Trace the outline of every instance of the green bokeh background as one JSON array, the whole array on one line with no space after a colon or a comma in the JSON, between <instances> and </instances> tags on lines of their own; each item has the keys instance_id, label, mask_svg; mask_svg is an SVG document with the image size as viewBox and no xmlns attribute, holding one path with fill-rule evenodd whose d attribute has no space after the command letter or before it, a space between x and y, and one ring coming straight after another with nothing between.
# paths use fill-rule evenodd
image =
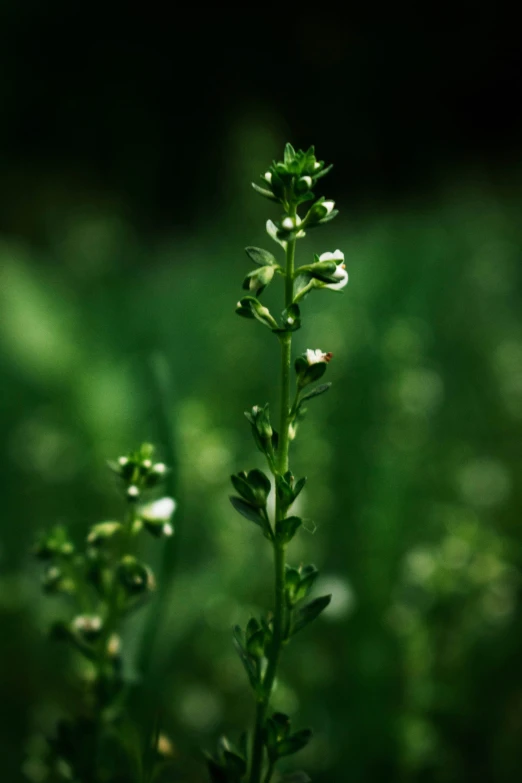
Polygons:
<instances>
[{"instance_id":1,"label":"green bokeh background","mask_svg":"<svg viewBox=\"0 0 522 783\"><path fill-rule=\"evenodd\" d=\"M495 61L499 50L510 52L507 30L490 49L486 22L459 48L448 35L449 65L422 26L398 27L395 40L360 21L340 31L331 18L314 39L322 60L316 68L309 44L313 31L266 64L258 56L233 80L249 48L231 35L226 17L211 19L173 54L159 18L119 29L116 4L102 26L94 13L82 35L60 2L44 11L35 3L25 16L10 3L3 9L5 126L2 130L4 187L0 249L1 422L3 447L0 564L0 773L7 782L38 777L38 769L27 760L74 691L64 674L64 654L46 639L45 628L64 608L40 594L39 571L29 551L36 532L60 521L80 540L90 524L120 514L122 501L104 462L148 439L166 455L168 425L177 453L172 477L179 505L176 535L161 557L155 544L146 554L159 576L158 596L128 632L128 671L144 681L143 704L159 704L176 749L179 780L204 781L197 750L252 721L252 698L231 642L231 628L271 603L270 559L266 541L232 512L228 500L230 472L262 465L242 413L254 404L276 403L278 343L256 323L239 320L233 311L248 264L241 247L266 244L263 222L277 213L248 187L289 140L317 146L319 156L337 165L324 190L342 209L338 220L299 243L299 259L340 247L351 279L343 296L320 292L306 300L296 351L309 347L332 351L330 394L313 402L293 449L294 472L309 478L301 509L309 521L290 552L293 562L315 562L322 572L319 592L333 592L332 608L286 652L275 700L301 726L314 725L316 740L294 760L318 782L512 782L522 774L521 488L522 436L521 197L514 129L519 121L494 89L512 72ZM244 15L239 25L253 34L253 49L278 38L265 21ZM395 96L393 76L406 78L402 118L383 130ZM293 59L304 86L298 98L276 74ZM212 75L205 87L186 59L201 33L200 68ZM495 114L473 136L466 125L483 102ZM162 412L155 381L158 366L167 372L167 410ZM456 120L451 134L422 114L436 96L434 116ZM213 37L231 38L213 74ZM59 35L53 24L64 15L74 34ZM392 75L376 68L385 47ZM457 114L449 87L470 111ZM427 46L419 76L411 60ZM345 92L358 66L359 92ZM281 292L269 290L266 298L276 307ZM381 105L370 99L379 77ZM409 139L400 131L415 118ZM412 96L422 81L418 110Z\"/></svg>"}]
</instances>

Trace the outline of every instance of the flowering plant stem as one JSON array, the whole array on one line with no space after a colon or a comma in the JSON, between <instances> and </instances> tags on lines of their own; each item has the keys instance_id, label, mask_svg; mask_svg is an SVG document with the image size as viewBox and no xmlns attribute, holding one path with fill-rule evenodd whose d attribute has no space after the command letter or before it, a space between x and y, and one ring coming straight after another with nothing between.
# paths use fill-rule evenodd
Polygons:
<instances>
[{"instance_id":1,"label":"flowering plant stem","mask_svg":"<svg viewBox=\"0 0 522 783\"><path fill-rule=\"evenodd\" d=\"M320 596L303 605L319 573L313 564L290 567L286 561L287 547L303 525L302 518L288 512L306 484L306 476L296 480L289 468L289 445L306 413L304 403L326 392L330 386L329 382L306 391L308 386L322 377L332 356L318 349L309 349L295 360L295 395L291 404L292 336L301 326L300 303L314 290L328 289L339 292L349 281L340 249L314 257L314 262L295 268L296 241L306 236L306 231L327 223L337 215L333 201L317 199L311 189L330 169L316 159L314 149L296 152L289 143L285 148L284 161L275 162L263 176L261 186L253 185L257 192L283 207L283 215L279 221L267 220L267 234L286 254L283 268L271 252L259 247L248 247L245 252L258 268L248 272L242 288L250 293L237 303L236 313L243 318L258 321L276 336L281 348L280 415L278 432L272 427L269 406L254 406L246 414L255 444L265 457L271 476L256 468L231 475L231 482L237 494L229 499L239 514L256 525L273 548L275 595L273 611L259 618L251 617L245 629L235 626L234 636L237 649L255 697L256 704L254 730L250 738L244 732L237 745L222 736L217 755L206 757L212 783L270 783L278 760L298 752L310 742L312 732L306 728L292 733L290 717L282 712L270 712L270 705L282 650L293 636L314 621L329 604L331 596ZM258 298L269 284L280 276L284 282L284 308L278 320ZM281 778L288 783L306 783L310 780L303 771ZM275 514L272 519L267 505L270 492L275 493ZM315 200L302 219L298 213L299 205Z\"/></svg>"},{"instance_id":2,"label":"flowering plant stem","mask_svg":"<svg viewBox=\"0 0 522 783\"><path fill-rule=\"evenodd\" d=\"M257 702L250 777L250 783L260 783L263 759L264 727L280 656L283 645L285 616L285 594L286 544L274 539L273 542L275 574L275 596L273 640L263 685L263 693ZM280 442L277 468L280 475L284 475L288 469L290 414L290 392L292 345L292 332L287 332L281 340L281 387L280 410ZM296 240L288 241L286 253L285 284L285 308L290 307L293 302L293 286ZM276 521L284 518L286 510L279 495L276 499ZM271 764L264 782L269 783L274 765ZM295 218L296 210L295 205L289 214Z\"/></svg>"}]
</instances>

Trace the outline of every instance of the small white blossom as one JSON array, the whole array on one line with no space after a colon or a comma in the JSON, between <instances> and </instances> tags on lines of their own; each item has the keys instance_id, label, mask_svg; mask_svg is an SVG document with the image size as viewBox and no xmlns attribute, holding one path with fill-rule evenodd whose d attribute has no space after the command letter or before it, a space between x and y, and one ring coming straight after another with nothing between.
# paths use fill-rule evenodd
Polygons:
<instances>
[{"instance_id":1,"label":"small white blossom","mask_svg":"<svg viewBox=\"0 0 522 783\"><path fill-rule=\"evenodd\" d=\"M282 227L287 230L289 231L293 229L295 224L294 225L294 220L290 217L286 217L282 222Z\"/></svg>"},{"instance_id":2,"label":"small white blossom","mask_svg":"<svg viewBox=\"0 0 522 783\"><path fill-rule=\"evenodd\" d=\"M309 176L305 176L301 178L305 183L309 189L312 185L312 178Z\"/></svg>"},{"instance_id":3,"label":"small white blossom","mask_svg":"<svg viewBox=\"0 0 522 783\"><path fill-rule=\"evenodd\" d=\"M326 284L322 284L321 287L325 287L334 290L340 290L345 287L348 282L348 274L345 267L344 260L344 253L338 249L335 251L322 253L319 257L319 261L323 262L328 261L336 261L336 268L332 275L333 279L339 282Z\"/></svg>"},{"instance_id":4,"label":"small white blossom","mask_svg":"<svg viewBox=\"0 0 522 783\"><path fill-rule=\"evenodd\" d=\"M334 209L335 203L334 201L324 201L323 203L322 201L322 206L326 208L327 210L327 215L331 213Z\"/></svg>"},{"instance_id":5,"label":"small white blossom","mask_svg":"<svg viewBox=\"0 0 522 783\"><path fill-rule=\"evenodd\" d=\"M74 619L72 624L75 631L80 632L93 632L95 633L100 631L102 627L102 618L96 615L80 615L75 618Z\"/></svg>"},{"instance_id":6,"label":"small white blossom","mask_svg":"<svg viewBox=\"0 0 522 783\"><path fill-rule=\"evenodd\" d=\"M287 246L287 242L282 240L278 238L277 233L277 228L272 220L268 220L266 224L266 230L268 234L273 240L278 242L285 250Z\"/></svg>"},{"instance_id":7,"label":"small white blossom","mask_svg":"<svg viewBox=\"0 0 522 783\"><path fill-rule=\"evenodd\" d=\"M319 258L320 261L329 261L344 262L344 253L338 249L332 253L333 252L325 252L320 255Z\"/></svg>"},{"instance_id":8,"label":"small white blossom","mask_svg":"<svg viewBox=\"0 0 522 783\"><path fill-rule=\"evenodd\" d=\"M121 641L120 637L116 634L112 634L109 638L107 644L107 651L110 657L114 658L114 657L118 656L121 650Z\"/></svg>"},{"instance_id":9,"label":"small white blossom","mask_svg":"<svg viewBox=\"0 0 522 783\"><path fill-rule=\"evenodd\" d=\"M121 467L125 466L128 462L129 461L127 457L123 456L122 456L118 458L118 462Z\"/></svg>"},{"instance_id":10,"label":"small white blossom","mask_svg":"<svg viewBox=\"0 0 522 783\"><path fill-rule=\"evenodd\" d=\"M173 526L169 523L165 523L167 524L164 524L162 529L163 535L167 536L167 537L172 535L174 531L174 530Z\"/></svg>"},{"instance_id":11,"label":"small white blossom","mask_svg":"<svg viewBox=\"0 0 522 783\"><path fill-rule=\"evenodd\" d=\"M287 319L287 323L290 325L293 325L295 323L295 319L293 317L289 316Z\"/></svg>"},{"instance_id":12,"label":"small white blossom","mask_svg":"<svg viewBox=\"0 0 522 783\"><path fill-rule=\"evenodd\" d=\"M317 169L321 168L321 163L317 161L314 164L314 170L319 170Z\"/></svg>"},{"instance_id":13,"label":"small white blossom","mask_svg":"<svg viewBox=\"0 0 522 783\"><path fill-rule=\"evenodd\" d=\"M272 173L268 171L267 171L264 176L265 180L269 183L271 183L272 179Z\"/></svg>"},{"instance_id":14,"label":"small white blossom","mask_svg":"<svg viewBox=\"0 0 522 783\"><path fill-rule=\"evenodd\" d=\"M348 272L346 271L345 264L341 263L342 264L337 265L336 269L331 276L339 282L326 284L325 287L334 290L341 290L347 285L348 281Z\"/></svg>"},{"instance_id":15,"label":"small white blossom","mask_svg":"<svg viewBox=\"0 0 522 783\"><path fill-rule=\"evenodd\" d=\"M152 463L150 459L146 459L142 461L143 468L144 466L147 470L148 469L152 467Z\"/></svg>"},{"instance_id":16,"label":"small white blossom","mask_svg":"<svg viewBox=\"0 0 522 783\"><path fill-rule=\"evenodd\" d=\"M331 352L325 353L318 349L315 350L311 349L307 349L306 354L306 358L309 366L315 364L322 362L328 363L331 360L332 356Z\"/></svg>"},{"instance_id":17,"label":"small white blossom","mask_svg":"<svg viewBox=\"0 0 522 783\"><path fill-rule=\"evenodd\" d=\"M138 497L139 493L139 488L134 485L129 486L129 487L127 491L127 495L132 498Z\"/></svg>"},{"instance_id":18,"label":"small white blossom","mask_svg":"<svg viewBox=\"0 0 522 783\"><path fill-rule=\"evenodd\" d=\"M176 507L175 501L169 497L165 497L150 503L141 508L140 515L143 520L150 522L161 522L168 523Z\"/></svg>"},{"instance_id":19,"label":"small white blossom","mask_svg":"<svg viewBox=\"0 0 522 783\"><path fill-rule=\"evenodd\" d=\"M153 468L153 472L159 475L163 475L165 474L167 469L165 464L163 463L156 463Z\"/></svg>"}]
</instances>

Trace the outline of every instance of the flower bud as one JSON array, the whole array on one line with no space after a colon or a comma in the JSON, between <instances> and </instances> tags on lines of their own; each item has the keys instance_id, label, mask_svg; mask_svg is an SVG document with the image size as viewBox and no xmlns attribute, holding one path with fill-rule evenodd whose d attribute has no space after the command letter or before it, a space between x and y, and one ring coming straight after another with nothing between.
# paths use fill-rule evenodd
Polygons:
<instances>
[{"instance_id":1,"label":"flower bud","mask_svg":"<svg viewBox=\"0 0 522 783\"><path fill-rule=\"evenodd\" d=\"M325 353L318 349L307 349L306 353L296 359L295 366L298 388L301 389L310 383L319 380L324 374L327 366L333 355L332 353Z\"/></svg>"},{"instance_id":2,"label":"flower bud","mask_svg":"<svg viewBox=\"0 0 522 783\"><path fill-rule=\"evenodd\" d=\"M118 567L118 578L128 595L137 595L154 590L156 585L153 573L150 568L137 560L134 556L126 555L121 561Z\"/></svg>"},{"instance_id":3,"label":"flower bud","mask_svg":"<svg viewBox=\"0 0 522 783\"><path fill-rule=\"evenodd\" d=\"M259 302L255 297L248 296L242 298L237 304L236 309L236 313L242 317L251 318L255 318L265 325L272 329L277 328L277 323L270 313L270 311Z\"/></svg>"},{"instance_id":4,"label":"flower bud","mask_svg":"<svg viewBox=\"0 0 522 783\"><path fill-rule=\"evenodd\" d=\"M318 349L315 350L311 349L306 349L306 359L309 366L322 362L329 363L333 355L331 352L325 353Z\"/></svg>"},{"instance_id":5,"label":"flower bud","mask_svg":"<svg viewBox=\"0 0 522 783\"><path fill-rule=\"evenodd\" d=\"M87 542L92 545L99 545L110 539L122 530L122 523L115 521L109 521L96 524L92 527L87 537Z\"/></svg>"},{"instance_id":6,"label":"flower bud","mask_svg":"<svg viewBox=\"0 0 522 783\"><path fill-rule=\"evenodd\" d=\"M268 265L254 270L246 276L243 282L243 289L251 291L257 295L262 293L263 291L272 280L274 275L275 270L274 266Z\"/></svg>"},{"instance_id":7,"label":"flower bud","mask_svg":"<svg viewBox=\"0 0 522 783\"><path fill-rule=\"evenodd\" d=\"M171 497L165 497L141 507L139 514L146 528L155 536L169 536L173 534L174 530L170 522L172 516L176 508L176 503Z\"/></svg>"},{"instance_id":8,"label":"flower bud","mask_svg":"<svg viewBox=\"0 0 522 783\"><path fill-rule=\"evenodd\" d=\"M327 222L332 219L339 213L334 209L335 205L335 201L318 200L310 209L304 221L307 227L313 227Z\"/></svg>"},{"instance_id":9,"label":"flower bud","mask_svg":"<svg viewBox=\"0 0 522 783\"><path fill-rule=\"evenodd\" d=\"M103 623L101 617L97 615L79 615L72 621L72 630L83 642L92 642L99 638L102 630Z\"/></svg>"}]
</instances>

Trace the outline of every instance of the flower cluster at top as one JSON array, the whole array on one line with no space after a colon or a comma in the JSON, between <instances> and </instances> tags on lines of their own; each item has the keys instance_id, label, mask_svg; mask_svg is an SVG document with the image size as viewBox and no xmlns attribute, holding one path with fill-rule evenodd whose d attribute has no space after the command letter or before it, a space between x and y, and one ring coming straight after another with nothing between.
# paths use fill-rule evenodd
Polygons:
<instances>
[{"instance_id":1,"label":"flower cluster at top","mask_svg":"<svg viewBox=\"0 0 522 783\"><path fill-rule=\"evenodd\" d=\"M316 159L313 146L305 152L296 150L287 143L283 161L273 163L261 178L262 185L251 183L257 192L282 206L283 212L279 220L268 220L266 226L267 234L287 252L290 244L305 236L307 230L323 225L335 218L338 213L334 201L316 197L312 189L331 168ZM277 274L285 276L287 272L272 253L262 248L246 247L246 254L258 266L247 274L243 282L243 289L249 293L237 303L236 311L239 316L258 320L280 336L300 328L299 303L314 289L327 289L338 292L348 284L348 273L345 266L344 255L341 250L314 255L313 262L292 270L292 301L285 309L279 322L258 299ZM302 204L313 201L302 218L298 213L298 209Z\"/></svg>"}]
</instances>

